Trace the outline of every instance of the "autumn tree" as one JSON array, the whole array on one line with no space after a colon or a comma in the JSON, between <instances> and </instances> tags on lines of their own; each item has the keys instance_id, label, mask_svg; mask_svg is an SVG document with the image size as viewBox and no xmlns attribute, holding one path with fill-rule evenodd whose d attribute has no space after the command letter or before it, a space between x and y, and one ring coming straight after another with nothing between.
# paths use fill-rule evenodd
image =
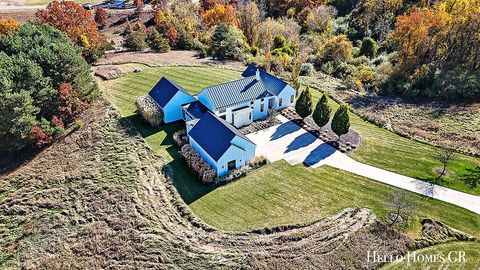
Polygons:
<instances>
[{"instance_id":1,"label":"autumn tree","mask_svg":"<svg viewBox=\"0 0 480 270\"><path fill-rule=\"evenodd\" d=\"M66 34L72 42L82 49L82 53L88 61L95 61L103 52L105 41L103 37L99 32L92 13L83 8L82 6L72 1L53 1L44 9L38 10L35 14L40 23L50 25L58 29Z\"/></svg>"},{"instance_id":2,"label":"autumn tree","mask_svg":"<svg viewBox=\"0 0 480 270\"><path fill-rule=\"evenodd\" d=\"M15 31L19 29L21 25L18 22L11 18L6 18L4 19L0 18L0 34L5 34L11 31Z\"/></svg>"},{"instance_id":3,"label":"autumn tree","mask_svg":"<svg viewBox=\"0 0 480 270\"><path fill-rule=\"evenodd\" d=\"M351 42L346 35L340 35L332 37L326 41L318 56L318 59L322 64L330 62L334 65L338 65L342 62L352 59L352 50L353 46Z\"/></svg>"},{"instance_id":4,"label":"autumn tree","mask_svg":"<svg viewBox=\"0 0 480 270\"><path fill-rule=\"evenodd\" d=\"M216 4L213 9L207 10L204 14L203 18L203 22L209 27L211 27L218 24L219 23L223 23L227 25L233 26L237 26L238 22L235 11L232 6L233 5L228 5Z\"/></svg>"},{"instance_id":5,"label":"autumn tree","mask_svg":"<svg viewBox=\"0 0 480 270\"><path fill-rule=\"evenodd\" d=\"M143 9L144 5L144 4L143 0L134 0L134 4L137 11L141 11Z\"/></svg>"},{"instance_id":6,"label":"autumn tree","mask_svg":"<svg viewBox=\"0 0 480 270\"><path fill-rule=\"evenodd\" d=\"M95 10L95 14L94 18L96 23L99 28L103 29L103 28L108 26L109 24L109 16L105 9L101 8L96 8Z\"/></svg>"},{"instance_id":7,"label":"autumn tree","mask_svg":"<svg viewBox=\"0 0 480 270\"><path fill-rule=\"evenodd\" d=\"M253 46L257 44L260 32L261 22L261 18L260 11L256 3L252 1L246 5L240 7L240 11L238 12L239 26L246 38L248 43Z\"/></svg>"}]
</instances>

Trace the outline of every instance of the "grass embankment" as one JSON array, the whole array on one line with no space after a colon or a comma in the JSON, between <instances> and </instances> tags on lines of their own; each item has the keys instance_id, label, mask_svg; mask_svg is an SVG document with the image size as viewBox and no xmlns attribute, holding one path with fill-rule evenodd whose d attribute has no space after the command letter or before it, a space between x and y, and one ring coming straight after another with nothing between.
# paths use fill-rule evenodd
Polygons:
<instances>
[{"instance_id":1,"label":"grass embankment","mask_svg":"<svg viewBox=\"0 0 480 270\"><path fill-rule=\"evenodd\" d=\"M465 252L465 262L443 262L439 261L435 262L423 262L413 261L413 257L411 257L411 262L407 262L407 261L391 263L381 268L383 270L410 269L463 269L467 270L472 269L480 269L480 242L452 242L418 250L416 252L416 260L421 260L422 257L438 254L443 254L447 259L449 252L453 251L457 253L451 253L451 259L453 260L458 259L459 251Z\"/></svg>"},{"instance_id":2,"label":"grass embankment","mask_svg":"<svg viewBox=\"0 0 480 270\"><path fill-rule=\"evenodd\" d=\"M153 150L167 160L174 171L174 181L178 190L193 212L208 223L220 229L245 231L260 227L294 223L308 223L330 215L343 208L357 206L373 209L380 218L385 218L386 212L383 202L395 189L377 182L328 167L313 169L308 169L301 166L291 166L282 161L267 166L235 182L214 190L201 184L191 176L178 156L177 150L172 144L171 135L180 125L170 125L162 129L154 130L145 125L135 113L134 100L136 96L147 93L154 84L163 76L167 76L193 93L198 93L203 87L238 78L241 73L234 71L214 68L196 67L166 67L156 68L144 67L142 73L131 73L122 78L112 81L104 82L102 86L107 96L120 111L123 116L130 119L137 127ZM356 116L352 116L352 127L362 134L362 146L351 155L356 159L380 167L414 177L427 179L434 176L434 169L441 165L433 159L436 148L406 139L364 121ZM419 196L420 202L413 222L408 231L411 235L418 236L420 227L419 220L426 217L437 219L455 228L477 235L480 230L480 216L455 206ZM478 160L460 154L450 168L452 172L461 172ZM456 173L451 173L446 179L452 183L458 182ZM314 97L318 98L321 94L315 90Z\"/></svg>"}]
</instances>

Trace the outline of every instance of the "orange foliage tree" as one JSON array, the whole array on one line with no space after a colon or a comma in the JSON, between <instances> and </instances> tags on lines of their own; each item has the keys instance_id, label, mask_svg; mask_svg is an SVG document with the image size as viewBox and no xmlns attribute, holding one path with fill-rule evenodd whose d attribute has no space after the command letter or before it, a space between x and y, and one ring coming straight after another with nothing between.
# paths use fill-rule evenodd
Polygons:
<instances>
[{"instance_id":1,"label":"orange foliage tree","mask_svg":"<svg viewBox=\"0 0 480 270\"><path fill-rule=\"evenodd\" d=\"M20 24L18 22L11 18L8 18L4 19L0 19L0 34L5 34L9 32L10 31L15 31L19 29L20 28Z\"/></svg>"},{"instance_id":2,"label":"orange foliage tree","mask_svg":"<svg viewBox=\"0 0 480 270\"><path fill-rule=\"evenodd\" d=\"M216 4L213 9L207 10L204 14L203 18L203 22L208 26L211 27L221 22L226 24L229 25L238 26L238 22L235 11L232 5L228 5Z\"/></svg>"},{"instance_id":3,"label":"orange foliage tree","mask_svg":"<svg viewBox=\"0 0 480 270\"><path fill-rule=\"evenodd\" d=\"M39 10L35 14L39 21L41 23L50 25L65 33L73 43L82 48L83 54L86 57L95 51L96 52L105 45L105 40L98 30L96 23L92 14L77 3L70 1L54 1L47 5L47 9Z\"/></svg>"}]
</instances>

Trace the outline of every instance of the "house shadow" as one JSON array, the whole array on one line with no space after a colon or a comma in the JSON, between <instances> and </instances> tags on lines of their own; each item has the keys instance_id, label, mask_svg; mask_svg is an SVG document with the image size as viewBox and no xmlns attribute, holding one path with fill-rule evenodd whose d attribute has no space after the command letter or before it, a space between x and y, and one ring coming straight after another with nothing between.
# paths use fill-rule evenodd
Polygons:
<instances>
[{"instance_id":1,"label":"house shadow","mask_svg":"<svg viewBox=\"0 0 480 270\"><path fill-rule=\"evenodd\" d=\"M285 123L280 125L276 130L271 136L271 140L276 140L281 138L293 132L300 130L300 126L297 125L291 122L287 122Z\"/></svg>"},{"instance_id":2,"label":"house shadow","mask_svg":"<svg viewBox=\"0 0 480 270\"><path fill-rule=\"evenodd\" d=\"M323 143L310 152L303 162L305 166L309 167L327 158L336 152L336 149L326 143Z\"/></svg>"},{"instance_id":3,"label":"house shadow","mask_svg":"<svg viewBox=\"0 0 480 270\"><path fill-rule=\"evenodd\" d=\"M171 146L166 149L167 151L173 159L173 160L166 164L164 169L164 173L172 180L173 184L186 204L190 204L194 202L207 194L216 188L202 183L201 183L190 169L186 163L182 158L179 153L179 149L175 146Z\"/></svg>"},{"instance_id":4,"label":"house shadow","mask_svg":"<svg viewBox=\"0 0 480 270\"><path fill-rule=\"evenodd\" d=\"M301 148L303 148L311 144L316 141L317 138L315 137L311 134L307 132L295 138L287 147L287 148L284 153L286 153L297 150Z\"/></svg>"}]
</instances>

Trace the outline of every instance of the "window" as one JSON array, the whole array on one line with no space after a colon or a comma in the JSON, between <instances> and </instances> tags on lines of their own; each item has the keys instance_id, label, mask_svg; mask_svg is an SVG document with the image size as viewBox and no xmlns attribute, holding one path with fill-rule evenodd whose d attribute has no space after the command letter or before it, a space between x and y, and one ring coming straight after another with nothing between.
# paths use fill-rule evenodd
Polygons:
<instances>
[{"instance_id":1,"label":"window","mask_svg":"<svg viewBox=\"0 0 480 270\"><path fill-rule=\"evenodd\" d=\"M283 104L283 101L281 97L279 100L279 106L280 108Z\"/></svg>"},{"instance_id":2,"label":"window","mask_svg":"<svg viewBox=\"0 0 480 270\"><path fill-rule=\"evenodd\" d=\"M294 101L294 95L291 95L290 99L290 103L293 103Z\"/></svg>"},{"instance_id":3,"label":"window","mask_svg":"<svg viewBox=\"0 0 480 270\"><path fill-rule=\"evenodd\" d=\"M250 111L249 116L249 120L253 119L252 118L252 113Z\"/></svg>"},{"instance_id":4,"label":"window","mask_svg":"<svg viewBox=\"0 0 480 270\"><path fill-rule=\"evenodd\" d=\"M264 100L264 98L262 98L261 101L262 103Z\"/></svg>"},{"instance_id":5,"label":"window","mask_svg":"<svg viewBox=\"0 0 480 270\"><path fill-rule=\"evenodd\" d=\"M226 115L223 115L219 117L222 118L220 119L226 120Z\"/></svg>"},{"instance_id":6,"label":"window","mask_svg":"<svg viewBox=\"0 0 480 270\"><path fill-rule=\"evenodd\" d=\"M262 103L260 107L260 112L264 112L264 104Z\"/></svg>"},{"instance_id":7,"label":"window","mask_svg":"<svg viewBox=\"0 0 480 270\"><path fill-rule=\"evenodd\" d=\"M250 101L250 105L253 105L254 104L253 100L251 103Z\"/></svg>"},{"instance_id":8,"label":"window","mask_svg":"<svg viewBox=\"0 0 480 270\"><path fill-rule=\"evenodd\" d=\"M226 109L221 109L220 111L219 109L219 114L221 114L226 112Z\"/></svg>"},{"instance_id":9,"label":"window","mask_svg":"<svg viewBox=\"0 0 480 270\"><path fill-rule=\"evenodd\" d=\"M236 161L234 160L230 161L228 163L228 171L234 170L236 167Z\"/></svg>"}]
</instances>

